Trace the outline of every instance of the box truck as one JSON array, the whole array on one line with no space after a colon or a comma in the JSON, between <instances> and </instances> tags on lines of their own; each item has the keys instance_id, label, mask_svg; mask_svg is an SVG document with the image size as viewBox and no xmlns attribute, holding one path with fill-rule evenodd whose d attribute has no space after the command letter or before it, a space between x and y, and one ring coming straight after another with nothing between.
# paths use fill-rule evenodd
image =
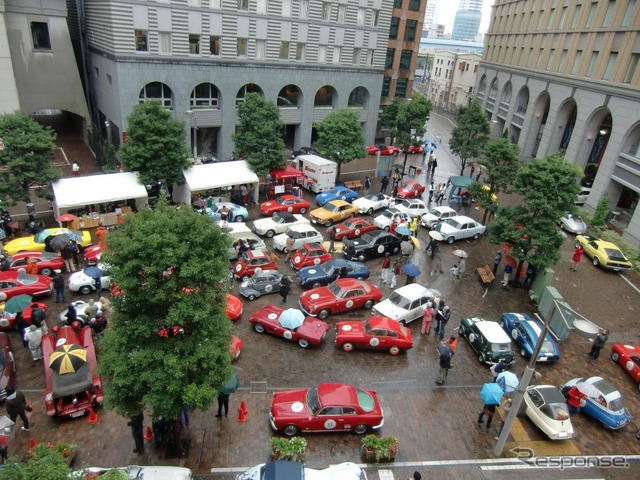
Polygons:
<instances>
[{"instance_id":1,"label":"box truck","mask_svg":"<svg viewBox=\"0 0 640 480\"><path fill-rule=\"evenodd\" d=\"M336 162L313 154L307 155L299 155L290 163L293 167L303 172L305 176L303 183L303 187L311 191L318 193L329 189L335 186L337 174L337 166Z\"/></svg>"}]
</instances>

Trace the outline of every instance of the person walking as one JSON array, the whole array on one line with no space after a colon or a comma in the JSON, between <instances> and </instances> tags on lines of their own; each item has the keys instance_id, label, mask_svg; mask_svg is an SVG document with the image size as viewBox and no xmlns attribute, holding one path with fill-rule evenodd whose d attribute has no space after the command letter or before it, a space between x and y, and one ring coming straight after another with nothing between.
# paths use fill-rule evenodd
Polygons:
<instances>
[{"instance_id":1,"label":"person walking","mask_svg":"<svg viewBox=\"0 0 640 480\"><path fill-rule=\"evenodd\" d=\"M497 270L502 260L502 253L499 249L499 251L497 251L495 258L494 256L493 272L494 278L497 274Z\"/></svg>"},{"instance_id":2,"label":"person walking","mask_svg":"<svg viewBox=\"0 0 640 480\"><path fill-rule=\"evenodd\" d=\"M593 344L591 350L588 355L592 360L597 360L599 356L601 350L605 345L608 340L609 331L606 329L600 329L593 341Z\"/></svg>"},{"instance_id":3,"label":"person walking","mask_svg":"<svg viewBox=\"0 0 640 480\"><path fill-rule=\"evenodd\" d=\"M575 249L571 260L571 270L576 271L577 267L581 260L581 258L584 252L582 245L578 244Z\"/></svg>"},{"instance_id":4,"label":"person walking","mask_svg":"<svg viewBox=\"0 0 640 480\"><path fill-rule=\"evenodd\" d=\"M439 323L439 327L438 332L441 341L442 339L443 341L446 327L451 317L451 310L449 306L445 305L441 310L439 314L440 319Z\"/></svg>"},{"instance_id":5,"label":"person walking","mask_svg":"<svg viewBox=\"0 0 640 480\"><path fill-rule=\"evenodd\" d=\"M400 273L401 269L400 264L398 260L394 260L393 265L391 271L391 275L390 288L393 289L396 287L397 283Z\"/></svg>"},{"instance_id":6,"label":"person walking","mask_svg":"<svg viewBox=\"0 0 640 480\"><path fill-rule=\"evenodd\" d=\"M55 292L55 303L66 303L65 284L64 278L60 269L54 269L54 276L52 280Z\"/></svg>"},{"instance_id":7,"label":"person walking","mask_svg":"<svg viewBox=\"0 0 640 480\"><path fill-rule=\"evenodd\" d=\"M509 283L510 278L510 274L514 271L510 264L506 264L504 268L504 275L503 280L501 283L503 287L507 287Z\"/></svg>"},{"instance_id":8,"label":"person walking","mask_svg":"<svg viewBox=\"0 0 640 480\"><path fill-rule=\"evenodd\" d=\"M291 284L292 283L291 279L288 275L284 275L281 280L279 284L279 291L280 295L282 298L282 304L285 304L290 290Z\"/></svg>"},{"instance_id":9,"label":"person walking","mask_svg":"<svg viewBox=\"0 0 640 480\"><path fill-rule=\"evenodd\" d=\"M497 404L484 404L483 408L478 417L477 423L480 425L484 423L483 417L487 414L487 420L486 427L487 431L491 426L492 420L497 408Z\"/></svg>"},{"instance_id":10,"label":"person walking","mask_svg":"<svg viewBox=\"0 0 640 480\"><path fill-rule=\"evenodd\" d=\"M440 324L442 319L444 307L445 307L445 303L443 299L439 297L436 297L433 302L435 313L435 319L436 323L435 328L435 335L438 335L440 328Z\"/></svg>"},{"instance_id":11,"label":"person walking","mask_svg":"<svg viewBox=\"0 0 640 480\"><path fill-rule=\"evenodd\" d=\"M228 416L229 402L230 394L221 392L217 397L218 405L218 411L215 418L222 418L222 412L224 408L224 416L226 417Z\"/></svg>"},{"instance_id":12,"label":"person walking","mask_svg":"<svg viewBox=\"0 0 640 480\"><path fill-rule=\"evenodd\" d=\"M454 279L459 279L459 272L458 265L456 264L454 264L452 268L451 266L450 273L451 277Z\"/></svg>"},{"instance_id":13,"label":"person walking","mask_svg":"<svg viewBox=\"0 0 640 480\"><path fill-rule=\"evenodd\" d=\"M389 184L389 181L388 176L383 176L381 180L381 188L380 193L385 194L386 194L386 191Z\"/></svg>"},{"instance_id":14,"label":"person walking","mask_svg":"<svg viewBox=\"0 0 640 480\"><path fill-rule=\"evenodd\" d=\"M43 334L41 329L32 324L27 331L24 338L28 341L29 349L31 350L33 361L37 361L43 359L42 348L42 342Z\"/></svg>"},{"instance_id":15,"label":"person walking","mask_svg":"<svg viewBox=\"0 0 640 480\"><path fill-rule=\"evenodd\" d=\"M417 237L417 234L419 222L419 218L416 216L415 218L414 216L410 224L409 228L412 233L412 235L413 237Z\"/></svg>"},{"instance_id":16,"label":"person walking","mask_svg":"<svg viewBox=\"0 0 640 480\"><path fill-rule=\"evenodd\" d=\"M399 188L399 183L395 183L393 188L392 191L391 196L397 201L398 192Z\"/></svg>"},{"instance_id":17,"label":"person walking","mask_svg":"<svg viewBox=\"0 0 640 480\"><path fill-rule=\"evenodd\" d=\"M431 169L433 168L434 156L432 152L429 157L429 159L427 163L427 171L426 173L428 177L431 173Z\"/></svg>"},{"instance_id":18,"label":"person walking","mask_svg":"<svg viewBox=\"0 0 640 480\"><path fill-rule=\"evenodd\" d=\"M428 188L428 203L430 203L432 202L435 190L434 183L435 182L431 181Z\"/></svg>"},{"instance_id":19,"label":"person walking","mask_svg":"<svg viewBox=\"0 0 640 480\"><path fill-rule=\"evenodd\" d=\"M445 342L451 349L454 354L455 354L458 342L458 340L456 336L455 335L451 335Z\"/></svg>"},{"instance_id":20,"label":"person walking","mask_svg":"<svg viewBox=\"0 0 640 480\"><path fill-rule=\"evenodd\" d=\"M27 405L26 398L22 391L17 391L12 388L7 388L6 393L7 395L5 403L7 414L12 422L15 422L18 416L22 419L23 425L21 429L27 432L30 430L29 420L26 415Z\"/></svg>"},{"instance_id":21,"label":"person walking","mask_svg":"<svg viewBox=\"0 0 640 480\"><path fill-rule=\"evenodd\" d=\"M435 311L431 302L429 300L425 306L422 313L422 317L421 334L424 335L430 335L431 325L435 315Z\"/></svg>"},{"instance_id":22,"label":"person walking","mask_svg":"<svg viewBox=\"0 0 640 480\"><path fill-rule=\"evenodd\" d=\"M94 278L94 284L96 292L96 295L98 299L102 296L102 283L101 276L99 275Z\"/></svg>"},{"instance_id":23,"label":"person walking","mask_svg":"<svg viewBox=\"0 0 640 480\"><path fill-rule=\"evenodd\" d=\"M389 285L391 281L390 275L391 271L391 262L390 255L387 251L385 254L381 268L381 280L384 285Z\"/></svg>"},{"instance_id":24,"label":"person walking","mask_svg":"<svg viewBox=\"0 0 640 480\"><path fill-rule=\"evenodd\" d=\"M458 278L461 280L463 278L464 274L466 271L466 260L465 258L461 258L458 265Z\"/></svg>"},{"instance_id":25,"label":"person walking","mask_svg":"<svg viewBox=\"0 0 640 480\"><path fill-rule=\"evenodd\" d=\"M446 184L442 183L438 185L436 192L436 197L435 201L437 205L441 205L443 201L445 192L445 185Z\"/></svg>"},{"instance_id":26,"label":"person walking","mask_svg":"<svg viewBox=\"0 0 640 480\"><path fill-rule=\"evenodd\" d=\"M501 434L503 429L506 422L506 419L508 415L512 405L512 398L505 396L503 400L500 405L503 411L501 417L501 423L497 435L493 439L498 440Z\"/></svg>"},{"instance_id":27,"label":"person walking","mask_svg":"<svg viewBox=\"0 0 640 480\"><path fill-rule=\"evenodd\" d=\"M131 429L132 434L135 444L135 448L133 449L133 453L141 454L144 453L144 416L142 412L130 418L127 424Z\"/></svg>"},{"instance_id":28,"label":"person walking","mask_svg":"<svg viewBox=\"0 0 640 480\"><path fill-rule=\"evenodd\" d=\"M332 253L334 250L334 243L336 239L336 227L331 227L328 229L329 239L329 246L328 253Z\"/></svg>"},{"instance_id":29,"label":"person walking","mask_svg":"<svg viewBox=\"0 0 640 480\"><path fill-rule=\"evenodd\" d=\"M100 302L100 308L101 310L107 318L110 318L112 314L111 302L106 298L104 297L100 297L98 301Z\"/></svg>"},{"instance_id":30,"label":"person walking","mask_svg":"<svg viewBox=\"0 0 640 480\"><path fill-rule=\"evenodd\" d=\"M439 348L439 372L438 377L435 383L442 386L445 382L448 375L448 371L451 367L451 360L453 353L450 348ZM443 346L447 345L443 342L441 342L442 347Z\"/></svg>"},{"instance_id":31,"label":"person walking","mask_svg":"<svg viewBox=\"0 0 640 480\"><path fill-rule=\"evenodd\" d=\"M369 176L365 176L364 183L363 181L364 187L364 194L367 195L368 195L372 185L372 182Z\"/></svg>"},{"instance_id":32,"label":"person walking","mask_svg":"<svg viewBox=\"0 0 640 480\"><path fill-rule=\"evenodd\" d=\"M438 158L434 157L431 169L431 173L432 179L435 175L435 171L438 165L437 159Z\"/></svg>"},{"instance_id":33,"label":"person walking","mask_svg":"<svg viewBox=\"0 0 640 480\"><path fill-rule=\"evenodd\" d=\"M431 270L431 275L433 275L437 273L445 273L442 269L442 257L439 249L437 246L437 242L434 242L432 249L434 261L434 267L432 271Z\"/></svg>"},{"instance_id":34,"label":"person walking","mask_svg":"<svg viewBox=\"0 0 640 480\"><path fill-rule=\"evenodd\" d=\"M294 247L294 240L291 236L287 235L286 242L286 250L287 255L285 259L285 263L289 263L290 260L293 253Z\"/></svg>"},{"instance_id":35,"label":"person walking","mask_svg":"<svg viewBox=\"0 0 640 480\"><path fill-rule=\"evenodd\" d=\"M73 260L73 253L71 250L70 246L66 245L60 253L62 257L65 267L68 273L75 272L76 270Z\"/></svg>"},{"instance_id":36,"label":"person walking","mask_svg":"<svg viewBox=\"0 0 640 480\"><path fill-rule=\"evenodd\" d=\"M80 168L78 164L75 162L73 162L72 165L72 171L74 176L77 177L79 176L79 172Z\"/></svg>"},{"instance_id":37,"label":"person walking","mask_svg":"<svg viewBox=\"0 0 640 480\"><path fill-rule=\"evenodd\" d=\"M25 337L26 333L30 326L30 325L23 316L22 312L18 312L15 317L14 324L15 329L19 332L22 341L25 348L28 348L28 342Z\"/></svg>"}]
</instances>

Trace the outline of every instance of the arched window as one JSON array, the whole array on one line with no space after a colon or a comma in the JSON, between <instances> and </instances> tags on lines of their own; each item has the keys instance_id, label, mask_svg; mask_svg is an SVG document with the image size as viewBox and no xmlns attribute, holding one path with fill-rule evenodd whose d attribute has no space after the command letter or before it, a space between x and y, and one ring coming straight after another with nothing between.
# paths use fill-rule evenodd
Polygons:
<instances>
[{"instance_id":1,"label":"arched window","mask_svg":"<svg viewBox=\"0 0 640 480\"><path fill-rule=\"evenodd\" d=\"M506 104L510 104L512 96L512 86L510 82L506 84L504 89L503 89L501 102L505 103Z\"/></svg>"},{"instance_id":2,"label":"arched window","mask_svg":"<svg viewBox=\"0 0 640 480\"><path fill-rule=\"evenodd\" d=\"M243 103L245 98L246 94L251 93L257 93L264 97L262 89L256 84L251 83L245 85L239 89L236 98L236 104Z\"/></svg>"},{"instance_id":3,"label":"arched window","mask_svg":"<svg viewBox=\"0 0 640 480\"><path fill-rule=\"evenodd\" d=\"M191 109L216 109L220 108L219 90L216 86L210 83L201 83L192 90L190 98L190 105Z\"/></svg>"},{"instance_id":4,"label":"arched window","mask_svg":"<svg viewBox=\"0 0 640 480\"><path fill-rule=\"evenodd\" d=\"M333 87L329 86L324 86L317 90L314 102L314 107L332 107L337 100L337 92Z\"/></svg>"},{"instance_id":5,"label":"arched window","mask_svg":"<svg viewBox=\"0 0 640 480\"><path fill-rule=\"evenodd\" d=\"M162 106L169 109L173 109L173 93L169 86L161 82L152 82L145 85L140 92L139 97L139 104L147 101L156 100L160 101Z\"/></svg>"},{"instance_id":6,"label":"arched window","mask_svg":"<svg viewBox=\"0 0 640 480\"><path fill-rule=\"evenodd\" d=\"M296 85L290 84L280 90L277 100L277 106L285 108L287 107L291 108L298 107L299 101L301 94L300 89Z\"/></svg>"},{"instance_id":7,"label":"arched window","mask_svg":"<svg viewBox=\"0 0 640 480\"><path fill-rule=\"evenodd\" d=\"M368 102L369 94L366 88L362 87L356 87L351 93L349 97L348 103L348 107L353 108L366 108Z\"/></svg>"},{"instance_id":8,"label":"arched window","mask_svg":"<svg viewBox=\"0 0 640 480\"><path fill-rule=\"evenodd\" d=\"M498 81L496 77L492 82L491 85L489 93L489 98L495 99L497 97L498 87Z\"/></svg>"},{"instance_id":9,"label":"arched window","mask_svg":"<svg viewBox=\"0 0 640 480\"><path fill-rule=\"evenodd\" d=\"M480 94L484 94L485 90L486 92L487 83L487 79L485 75L483 75L480 80L477 93Z\"/></svg>"}]
</instances>

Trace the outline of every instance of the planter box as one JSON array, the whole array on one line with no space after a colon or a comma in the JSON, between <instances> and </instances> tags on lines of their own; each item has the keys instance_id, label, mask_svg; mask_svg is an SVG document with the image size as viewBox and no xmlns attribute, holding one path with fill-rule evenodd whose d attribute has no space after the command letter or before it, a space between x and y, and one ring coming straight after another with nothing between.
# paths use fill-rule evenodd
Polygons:
<instances>
[{"instance_id":1,"label":"planter box","mask_svg":"<svg viewBox=\"0 0 640 480\"><path fill-rule=\"evenodd\" d=\"M297 455L295 460L283 459L284 460L293 461L304 462L305 460L305 453L303 453ZM271 461L276 461L280 460L280 455L272 452L271 457Z\"/></svg>"},{"instance_id":2,"label":"planter box","mask_svg":"<svg viewBox=\"0 0 640 480\"><path fill-rule=\"evenodd\" d=\"M387 457L382 457L378 460L376 460L376 454L375 450L370 449L366 448L363 450L365 459L367 463L386 462L391 462L395 461L395 459L397 452L397 447L392 449L391 456Z\"/></svg>"}]
</instances>

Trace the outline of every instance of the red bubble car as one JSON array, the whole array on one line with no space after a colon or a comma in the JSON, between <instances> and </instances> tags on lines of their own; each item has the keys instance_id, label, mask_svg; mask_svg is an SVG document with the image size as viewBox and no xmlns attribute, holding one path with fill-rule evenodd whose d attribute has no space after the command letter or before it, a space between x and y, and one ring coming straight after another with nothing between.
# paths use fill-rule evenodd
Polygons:
<instances>
[{"instance_id":1,"label":"red bubble car","mask_svg":"<svg viewBox=\"0 0 640 480\"><path fill-rule=\"evenodd\" d=\"M295 309L290 309L284 310L278 307L272 305L268 305L252 313L250 322L257 333L268 333L296 343L302 348L306 348L310 345L317 345L321 343L326 336L329 329L329 325L323 321L307 316L299 310Z\"/></svg>"},{"instance_id":2,"label":"red bubble car","mask_svg":"<svg viewBox=\"0 0 640 480\"><path fill-rule=\"evenodd\" d=\"M373 307L373 305L381 300L384 295L372 282L350 278L339 278L329 285L309 290L302 294L299 301L301 309L309 315L316 316L322 320L326 319L329 315L362 308L369 309Z\"/></svg>"},{"instance_id":3,"label":"red bubble car","mask_svg":"<svg viewBox=\"0 0 640 480\"><path fill-rule=\"evenodd\" d=\"M335 236L336 240L340 240L345 237L351 239L358 238L365 233L372 231L377 230L376 226L367 220L360 218L351 218L339 224L328 228L326 233L331 236L331 232L335 231Z\"/></svg>"},{"instance_id":4,"label":"red bubble car","mask_svg":"<svg viewBox=\"0 0 640 480\"><path fill-rule=\"evenodd\" d=\"M355 348L362 348L388 351L392 355L397 355L402 351L412 348L413 344L413 340L411 330L398 322L382 316L373 316L368 319L363 321L356 320L350 321L341 321L336 324L336 344L348 353Z\"/></svg>"},{"instance_id":5,"label":"red bubble car","mask_svg":"<svg viewBox=\"0 0 640 480\"><path fill-rule=\"evenodd\" d=\"M243 313L243 304L241 300L237 297L231 294L227 293L226 295L227 299L227 303L226 305L225 312L229 319L233 321L237 320Z\"/></svg>"},{"instance_id":6,"label":"red bubble car","mask_svg":"<svg viewBox=\"0 0 640 480\"><path fill-rule=\"evenodd\" d=\"M263 215L270 216L277 212L281 212L285 211L291 213L298 213L303 214L307 212L311 205L303 198L292 195L282 195L271 201L263 202L260 206L260 210Z\"/></svg>"},{"instance_id":7,"label":"red bubble car","mask_svg":"<svg viewBox=\"0 0 640 480\"><path fill-rule=\"evenodd\" d=\"M312 243L306 243L298 250L293 253L290 262L291 267L297 270L309 266L322 264L332 259L332 255L325 250L324 246L321 243L316 242Z\"/></svg>"},{"instance_id":8,"label":"red bubble car","mask_svg":"<svg viewBox=\"0 0 640 480\"><path fill-rule=\"evenodd\" d=\"M399 186L397 198L399 199L416 198L420 198L425 191L425 187L417 182L408 180L404 182Z\"/></svg>"}]
</instances>

